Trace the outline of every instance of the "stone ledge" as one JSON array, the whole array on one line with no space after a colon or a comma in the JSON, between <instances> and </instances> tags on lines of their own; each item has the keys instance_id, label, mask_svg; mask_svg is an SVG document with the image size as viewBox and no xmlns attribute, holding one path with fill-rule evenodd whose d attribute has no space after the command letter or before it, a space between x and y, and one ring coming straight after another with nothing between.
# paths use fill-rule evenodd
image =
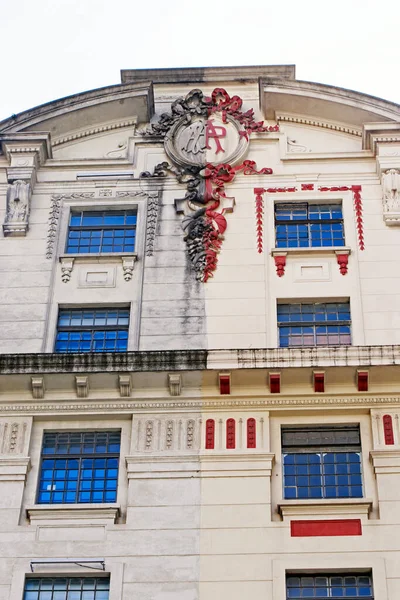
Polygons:
<instances>
[{"instance_id":1,"label":"stone ledge","mask_svg":"<svg viewBox=\"0 0 400 600\"><path fill-rule=\"evenodd\" d=\"M30 457L17 457L10 456L6 457L0 457L0 481L25 481L27 473L30 469L31 465Z\"/></svg>"},{"instance_id":2,"label":"stone ledge","mask_svg":"<svg viewBox=\"0 0 400 600\"><path fill-rule=\"evenodd\" d=\"M374 468L375 474L400 474L400 449L386 449L384 450L376 450L370 451L370 460Z\"/></svg>"},{"instance_id":3,"label":"stone ledge","mask_svg":"<svg viewBox=\"0 0 400 600\"><path fill-rule=\"evenodd\" d=\"M271 477L272 469L275 459L275 454L266 452L262 453L249 450L244 452L242 451L228 450L224 452L216 452L212 450L204 450L200 457L201 467L201 477Z\"/></svg>"},{"instance_id":4,"label":"stone ledge","mask_svg":"<svg viewBox=\"0 0 400 600\"><path fill-rule=\"evenodd\" d=\"M200 467L198 454L178 454L174 455L170 454L157 455L153 454L141 454L137 456L126 456L127 476L128 480L135 479L159 479L182 478L188 478L199 477L199 471Z\"/></svg>"},{"instance_id":5,"label":"stone ledge","mask_svg":"<svg viewBox=\"0 0 400 600\"><path fill-rule=\"evenodd\" d=\"M293 517L304 517L340 516L355 515L368 517L372 509L372 499L350 498L348 499L334 499L330 500L326 499L310 500L286 500L278 503L278 511L283 520Z\"/></svg>"},{"instance_id":6,"label":"stone ledge","mask_svg":"<svg viewBox=\"0 0 400 600\"><path fill-rule=\"evenodd\" d=\"M83 506L79 504L73 505L59 504L61 505L37 505L26 508L26 515L32 524L42 524L56 521L57 523L68 522L75 523L78 519L81 524L91 524L94 520L96 524L114 524L120 513L120 505L112 504L103 505L99 504L90 504Z\"/></svg>"}]
</instances>

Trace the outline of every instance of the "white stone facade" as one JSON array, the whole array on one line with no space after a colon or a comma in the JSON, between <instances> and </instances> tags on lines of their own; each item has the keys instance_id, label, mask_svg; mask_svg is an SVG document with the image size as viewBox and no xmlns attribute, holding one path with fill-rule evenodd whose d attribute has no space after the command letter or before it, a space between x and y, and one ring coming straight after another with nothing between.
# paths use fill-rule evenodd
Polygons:
<instances>
[{"instance_id":1,"label":"white stone facade","mask_svg":"<svg viewBox=\"0 0 400 600\"><path fill-rule=\"evenodd\" d=\"M295 80L294 66L173 70L123 71L121 85L85 93L33 109L0 123L0 219L3 224L0 252L0 600L62 600L28 592L27 582L99 578L109 579L109 600L136 598L147 600L287 599L289 578L371 578L374 600L396 600L400 593L400 394L400 254L400 106L346 90ZM49 496L62 488L64 467L47 486L43 466L43 440L51 433L121 432L114 501L41 501L39 486ZM127 341L121 352L57 352L57 331L74 332L71 322L62 329L59 311L101 311L124 310ZM344 240L337 245L285 246L276 242L275 208L338 205L343 213ZM353 495L292 497L286 487L350 488L354 483L329 482L328 470L316 482L300 483L301 469L292 485L284 456L329 456L335 447L359 458L362 491ZM278 314L280 305L348 304L351 317L342 326L351 330L338 342L309 344L310 333L301 333L304 344L292 344L297 332L291 331L287 348L279 337ZM70 252L66 245L75 214L136 214L136 245L122 251ZM316 442L292 451L282 444L284 432L301 432L305 436L346 434L351 430L360 442ZM190 156L196 161L199 142L209 171L230 158L224 182L196 170L181 172ZM190 233L202 218L213 224L215 237L200 236L204 253L190 255Z\"/></svg>"}]
</instances>

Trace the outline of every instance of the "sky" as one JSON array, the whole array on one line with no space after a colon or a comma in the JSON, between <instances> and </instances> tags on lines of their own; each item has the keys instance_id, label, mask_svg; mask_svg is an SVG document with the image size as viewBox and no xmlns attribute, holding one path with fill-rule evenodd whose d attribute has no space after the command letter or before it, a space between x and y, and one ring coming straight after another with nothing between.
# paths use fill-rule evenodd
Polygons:
<instances>
[{"instance_id":1,"label":"sky","mask_svg":"<svg viewBox=\"0 0 400 600\"><path fill-rule=\"evenodd\" d=\"M330 3L319 0L227 0L211 2L184 0L0 0L0 23L1 57L0 120L46 102L87 90L120 83L120 69L243 65L296 64L296 79L329 84L371 94L400 104L400 2L396 0L336 0Z\"/></svg>"}]
</instances>

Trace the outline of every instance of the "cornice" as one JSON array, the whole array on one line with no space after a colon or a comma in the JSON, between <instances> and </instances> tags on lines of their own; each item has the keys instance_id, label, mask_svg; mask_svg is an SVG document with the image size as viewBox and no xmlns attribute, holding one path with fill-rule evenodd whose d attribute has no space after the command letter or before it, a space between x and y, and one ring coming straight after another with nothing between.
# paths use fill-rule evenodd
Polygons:
<instances>
[{"instance_id":1,"label":"cornice","mask_svg":"<svg viewBox=\"0 0 400 600\"><path fill-rule=\"evenodd\" d=\"M62 137L55 139L52 144L53 148L58 146L84 138L103 133L127 127L134 127L137 123L137 118L133 118L135 119L125 120L118 123L113 123L106 125L84 130Z\"/></svg>"},{"instance_id":2,"label":"cornice","mask_svg":"<svg viewBox=\"0 0 400 600\"><path fill-rule=\"evenodd\" d=\"M276 117L277 122L288 122L332 130L340 133L344 133L352 135L358 137L362 137L362 132L360 129L356 129L342 125L332 123L325 121L310 119L305 117L295 116L283 114L277 114Z\"/></svg>"},{"instance_id":3,"label":"cornice","mask_svg":"<svg viewBox=\"0 0 400 600\"><path fill-rule=\"evenodd\" d=\"M232 399L226 400L214 399L170 401L153 401L97 402L41 402L0 404L0 414L30 415L41 414L51 415L56 414L112 414L167 412L179 412L208 411L219 412L231 409L239 409L247 411L256 409L291 408L295 407L310 408L352 408L361 406L365 409L379 405L387 406L400 404L400 396L380 397L359 396L339 397L327 397L319 396L297 398L289 397L269 397L262 399Z\"/></svg>"}]
</instances>

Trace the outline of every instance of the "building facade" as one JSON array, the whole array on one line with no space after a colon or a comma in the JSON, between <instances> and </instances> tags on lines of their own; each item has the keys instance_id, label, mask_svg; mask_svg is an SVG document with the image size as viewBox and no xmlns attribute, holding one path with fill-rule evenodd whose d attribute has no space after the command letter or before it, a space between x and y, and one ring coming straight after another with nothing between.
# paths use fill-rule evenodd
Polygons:
<instances>
[{"instance_id":1,"label":"building facade","mask_svg":"<svg viewBox=\"0 0 400 600\"><path fill-rule=\"evenodd\" d=\"M400 593L400 378L400 106L348 90L296 80L293 66L122 71L122 84L71 96L27 111L0 123L0 306L0 600L218 600L277 600L332 597L396 600Z\"/></svg>"}]
</instances>

